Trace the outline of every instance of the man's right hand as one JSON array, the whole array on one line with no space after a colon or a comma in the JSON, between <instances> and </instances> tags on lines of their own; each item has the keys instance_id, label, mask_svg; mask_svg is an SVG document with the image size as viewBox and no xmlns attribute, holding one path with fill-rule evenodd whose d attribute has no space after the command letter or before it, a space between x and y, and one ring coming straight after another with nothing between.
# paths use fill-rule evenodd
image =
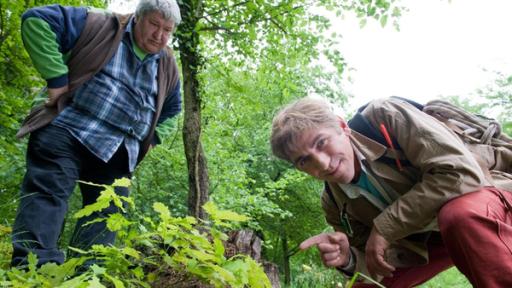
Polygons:
<instances>
[{"instance_id":1,"label":"man's right hand","mask_svg":"<svg viewBox=\"0 0 512 288\"><path fill-rule=\"evenodd\" d=\"M350 256L349 242L347 237L344 233L338 232L331 233L323 233L312 237L302 242L299 247L302 251L316 245L320 252L324 265L331 267L342 267L346 266L349 262L351 255Z\"/></svg>"},{"instance_id":2,"label":"man's right hand","mask_svg":"<svg viewBox=\"0 0 512 288\"><path fill-rule=\"evenodd\" d=\"M63 94L68 91L68 85L65 86L57 88L48 88L47 91L48 95L48 99L45 102L45 106L48 107L55 107L57 104L59 97Z\"/></svg>"}]
</instances>

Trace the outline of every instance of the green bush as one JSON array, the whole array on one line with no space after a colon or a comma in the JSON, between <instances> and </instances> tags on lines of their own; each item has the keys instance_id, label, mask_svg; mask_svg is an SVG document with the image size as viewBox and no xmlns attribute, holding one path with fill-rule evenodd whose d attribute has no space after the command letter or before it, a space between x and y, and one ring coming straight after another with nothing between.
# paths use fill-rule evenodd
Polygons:
<instances>
[{"instance_id":1,"label":"green bush","mask_svg":"<svg viewBox=\"0 0 512 288\"><path fill-rule=\"evenodd\" d=\"M204 207L210 217L208 221L199 222L193 217L173 217L167 207L161 203L153 203L153 211L157 213L154 221L151 217L141 217L132 222L120 213L112 214L109 218L95 221L106 221L108 229L118 233L120 245L116 246L94 245L90 251L84 251L70 247L73 251L81 253L82 257L69 259L62 265L47 263L38 269L36 255L30 254L27 269L6 268L11 253L4 246L0 246L5 258L1 258L3 264L0 268L0 287L7 287L145 287L150 287L164 278L170 283L178 277L181 281L199 281L217 287L270 287L270 283L260 264L246 255L237 255L228 259L223 255L225 250L223 241L227 240L227 235L222 231L234 228L235 223L247 220L247 217L228 211L218 210L213 203L209 202ZM86 206L73 216L79 218L101 210L113 203L124 212L123 202L133 209L134 204L131 198L119 196L114 193L114 186L130 186L129 179L119 179L112 185L101 185L104 189L96 203ZM11 232L7 227L0 226L2 245L8 241L6 236ZM83 265L94 259L94 264L87 266Z\"/></svg>"}]
</instances>

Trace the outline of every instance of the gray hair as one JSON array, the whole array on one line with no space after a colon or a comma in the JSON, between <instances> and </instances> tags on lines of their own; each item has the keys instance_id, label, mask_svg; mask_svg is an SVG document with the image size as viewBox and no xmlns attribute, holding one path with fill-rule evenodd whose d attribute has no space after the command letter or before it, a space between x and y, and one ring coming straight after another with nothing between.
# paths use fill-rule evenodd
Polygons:
<instances>
[{"instance_id":1,"label":"gray hair","mask_svg":"<svg viewBox=\"0 0 512 288\"><path fill-rule=\"evenodd\" d=\"M176 27L180 24L181 20L181 16L179 7L176 0L140 0L136 8L135 13L136 18L144 17L148 13L155 11L161 12L164 19L173 21L174 25L174 30L176 30Z\"/></svg>"},{"instance_id":2,"label":"gray hair","mask_svg":"<svg viewBox=\"0 0 512 288\"><path fill-rule=\"evenodd\" d=\"M334 111L333 106L328 100L315 98L305 97L290 104L281 109L273 119L270 141L272 151L275 156L284 160L292 162L289 155L294 151L296 143L304 131L312 129L325 128L329 127L340 128L339 124L340 118Z\"/></svg>"}]
</instances>

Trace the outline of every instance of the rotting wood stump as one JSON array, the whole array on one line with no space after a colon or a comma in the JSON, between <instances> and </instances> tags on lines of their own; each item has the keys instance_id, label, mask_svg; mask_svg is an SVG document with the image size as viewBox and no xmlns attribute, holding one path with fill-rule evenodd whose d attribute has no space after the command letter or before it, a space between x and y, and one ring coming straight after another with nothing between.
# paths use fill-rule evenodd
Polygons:
<instances>
[{"instance_id":1,"label":"rotting wood stump","mask_svg":"<svg viewBox=\"0 0 512 288\"><path fill-rule=\"evenodd\" d=\"M251 230L239 230L228 233L229 239L224 243L225 249L225 257L230 258L236 255L241 254L249 256L259 263L261 263L264 270L271 283L272 288L280 288L279 273L278 266L275 264L261 259L261 250L262 240ZM203 283L199 280L175 271L169 271L163 275L160 275L159 279L150 285L155 288L171 287L176 288L213 288L213 286Z\"/></svg>"}]
</instances>

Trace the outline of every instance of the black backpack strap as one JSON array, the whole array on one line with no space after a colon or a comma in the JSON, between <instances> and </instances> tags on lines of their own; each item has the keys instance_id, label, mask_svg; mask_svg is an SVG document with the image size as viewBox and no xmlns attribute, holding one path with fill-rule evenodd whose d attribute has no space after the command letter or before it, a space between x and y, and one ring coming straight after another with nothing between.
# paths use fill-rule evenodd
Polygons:
<instances>
[{"instance_id":1,"label":"black backpack strap","mask_svg":"<svg viewBox=\"0 0 512 288\"><path fill-rule=\"evenodd\" d=\"M387 142L381 132L368 121L364 115L360 112L358 112L363 110L358 110L354 117L348 121L348 125L350 129L359 133L385 146L388 146ZM393 137L391 140L396 150L401 150L400 146ZM366 105L362 107L366 108Z\"/></svg>"}]
</instances>

